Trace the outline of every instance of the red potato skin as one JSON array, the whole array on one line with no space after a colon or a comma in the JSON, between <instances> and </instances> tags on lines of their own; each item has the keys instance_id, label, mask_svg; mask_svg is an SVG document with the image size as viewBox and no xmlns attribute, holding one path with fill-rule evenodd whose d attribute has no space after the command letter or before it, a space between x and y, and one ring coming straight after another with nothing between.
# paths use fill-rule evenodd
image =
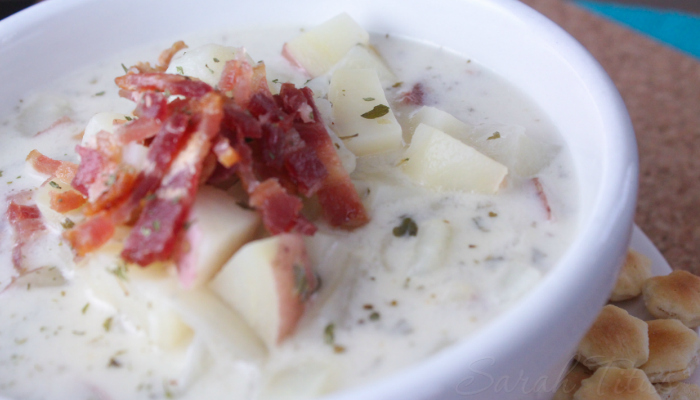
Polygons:
<instances>
[{"instance_id":1,"label":"red potato skin","mask_svg":"<svg viewBox=\"0 0 700 400\"><path fill-rule=\"evenodd\" d=\"M306 250L302 234L281 234L280 239L280 245L273 265L279 299L280 324L277 342L278 344L293 333L305 310L306 303L310 297L318 288L319 281L313 271Z\"/></svg>"}]
</instances>

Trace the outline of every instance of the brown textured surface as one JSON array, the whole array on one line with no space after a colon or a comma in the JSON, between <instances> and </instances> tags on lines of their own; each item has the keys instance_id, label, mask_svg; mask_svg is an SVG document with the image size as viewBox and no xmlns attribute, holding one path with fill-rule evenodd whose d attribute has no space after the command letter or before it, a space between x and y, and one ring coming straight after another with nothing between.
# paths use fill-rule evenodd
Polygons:
<instances>
[{"instance_id":1,"label":"brown textured surface","mask_svg":"<svg viewBox=\"0 0 700 400\"><path fill-rule=\"evenodd\" d=\"M674 269L684 269L700 275L700 250L700 62L621 26L592 14L564 0L522 0L560 25L576 38L595 56L615 82L630 112L638 141L640 157L640 187L636 218L636 222L660 250Z\"/></svg>"}]
</instances>

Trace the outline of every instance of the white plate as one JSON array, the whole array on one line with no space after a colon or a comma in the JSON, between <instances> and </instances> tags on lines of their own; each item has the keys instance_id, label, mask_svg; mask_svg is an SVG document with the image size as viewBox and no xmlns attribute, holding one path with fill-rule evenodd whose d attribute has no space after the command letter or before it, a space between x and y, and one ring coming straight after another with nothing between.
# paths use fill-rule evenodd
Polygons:
<instances>
[{"instance_id":1,"label":"white plate","mask_svg":"<svg viewBox=\"0 0 700 400\"><path fill-rule=\"evenodd\" d=\"M635 225L630 245L631 248L645 255L651 259L652 263L652 274L656 276L669 274L672 270L669 264L647 236L643 233L641 229ZM647 311L641 296L634 299L622 302L614 303L625 309L631 314L644 320L656 319ZM700 367L686 382L700 385Z\"/></svg>"}]
</instances>

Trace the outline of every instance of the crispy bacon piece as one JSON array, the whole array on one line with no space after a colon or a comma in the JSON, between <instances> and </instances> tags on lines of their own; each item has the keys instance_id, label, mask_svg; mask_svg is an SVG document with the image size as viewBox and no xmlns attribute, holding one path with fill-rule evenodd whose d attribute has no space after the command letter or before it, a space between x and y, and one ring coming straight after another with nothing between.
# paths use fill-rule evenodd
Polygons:
<instances>
[{"instance_id":1,"label":"crispy bacon piece","mask_svg":"<svg viewBox=\"0 0 700 400\"><path fill-rule=\"evenodd\" d=\"M269 97L271 95L267 81L265 65L263 63L259 63L254 67L246 60L233 59L226 62L218 85L220 91L230 97L232 97L237 105L243 108L247 107L253 95L259 93Z\"/></svg>"},{"instance_id":2,"label":"crispy bacon piece","mask_svg":"<svg viewBox=\"0 0 700 400\"><path fill-rule=\"evenodd\" d=\"M99 248L107 242L114 234L115 227L110 217L105 214L98 214L88 219L84 222L69 230L64 232L63 236L71 245L78 256L83 256Z\"/></svg>"},{"instance_id":3,"label":"crispy bacon piece","mask_svg":"<svg viewBox=\"0 0 700 400\"><path fill-rule=\"evenodd\" d=\"M41 219L41 213L36 205L22 205L17 203L13 200L11 200L6 212L6 216L15 233L15 241L12 252L12 259L15 269L20 273L26 272L26 268L23 267L23 257L22 253L23 249L38 231L43 231L45 227Z\"/></svg>"},{"instance_id":4,"label":"crispy bacon piece","mask_svg":"<svg viewBox=\"0 0 700 400\"><path fill-rule=\"evenodd\" d=\"M110 176L106 189L95 199L88 203L83 213L87 216L96 214L101 211L111 209L122 203L129 195L135 185L137 174L132 168L120 166L118 170Z\"/></svg>"},{"instance_id":5,"label":"crispy bacon piece","mask_svg":"<svg viewBox=\"0 0 700 400\"><path fill-rule=\"evenodd\" d=\"M268 231L274 235L286 232L296 232L307 235L312 235L316 232L316 227L300 214L303 205L300 199L287 193L276 179L268 179L257 186L252 192L250 198L250 204L261 212L263 223Z\"/></svg>"},{"instance_id":6,"label":"crispy bacon piece","mask_svg":"<svg viewBox=\"0 0 700 400\"><path fill-rule=\"evenodd\" d=\"M424 98L425 94L424 89L422 83L419 82L414 85L410 91L402 93L400 96L401 100L400 101L405 104L419 105L424 105Z\"/></svg>"},{"instance_id":7,"label":"crispy bacon piece","mask_svg":"<svg viewBox=\"0 0 700 400\"><path fill-rule=\"evenodd\" d=\"M131 73L115 78L115 83L122 89L128 91L156 91L163 92L167 91L174 95L181 95L190 98L199 98L212 91L212 87L205 83L196 79L180 75L157 72L153 73L143 73L135 74Z\"/></svg>"},{"instance_id":8,"label":"crispy bacon piece","mask_svg":"<svg viewBox=\"0 0 700 400\"><path fill-rule=\"evenodd\" d=\"M109 161L102 153L95 149L78 145L76 147L76 152L81 156L81 161L74 178L71 182L71 185L79 192L88 198L90 186L100 178Z\"/></svg>"},{"instance_id":9,"label":"crispy bacon piece","mask_svg":"<svg viewBox=\"0 0 700 400\"><path fill-rule=\"evenodd\" d=\"M352 230L369 222L369 218L356 190L342 164L340 160L313 101L313 93L309 88L298 89L290 84L283 84L279 95L286 111L292 113L301 108L300 104L307 104L313 108L314 121L307 123L300 121L295 122L294 126L305 143L317 154L318 158L328 172L317 193L325 221L334 226ZM301 170L302 173L313 173L306 170Z\"/></svg>"},{"instance_id":10,"label":"crispy bacon piece","mask_svg":"<svg viewBox=\"0 0 700 400\"><path fill-rule=\"evenodd\" d=\"M64 182L71 182L78 169L78 165L71 162L55 160L42 154L36 150L32 150L29 154L26 159L36 171L45 174L50 175L59 179Z\"/></svg>"},{"instance_id":11,"label":"crispy bacon piece","mask_svg":"<svg viewBox=\"0 0 700 400\"><path fill-rule=\"evenodd\" d=\"M197 119L196 125L185 146L170 166L153 198L147 202L136 224L126 239L122 256L125 260L144 266L156 261L164 261L170 259L180 230L194 201L204 160L210 152L212 139L218 134L223 116L223 98L217 93L211 93L204 96L197 105L194 115Z\"/></svg>"},{"instance_id":12,"label":"crispy bacon piece","mask_svg":"<svg viewBox=\"0 0 700 400\"><path fill-rule=\"evenodd\" d=\"M86 203L87 199L78 192L74 190L69 190L61 192L50 191L50 208L60 213L65 213L77 209Z\"/></svg>"},{"instance_id":13,"label":"crispy bacon piece","mask_svg":"<svg viewBox=\"0 0 700 400\"><path fill-rule=\"evenodd\" d=\"M544 208L546 213L547 219L551 221L553 218L552 210L547 197L543 186L539 178L536 177L531 179L536 189L539 198Z\"/></svg>"},{"instance_id":14,"label":"crispy bacon piece","mask_svg":"<svg viewBox=\"0 0 700 400\"><path fill-rule=\"evenodd\" d=\"M158 62L154 68L147 62L140 62L131 68L141 73L154 72L165 72L167 69L173 57L178 51L188 47L183 41L177 41L169 48L162 51L158 58Z\"/></svg>"}]
</instances>

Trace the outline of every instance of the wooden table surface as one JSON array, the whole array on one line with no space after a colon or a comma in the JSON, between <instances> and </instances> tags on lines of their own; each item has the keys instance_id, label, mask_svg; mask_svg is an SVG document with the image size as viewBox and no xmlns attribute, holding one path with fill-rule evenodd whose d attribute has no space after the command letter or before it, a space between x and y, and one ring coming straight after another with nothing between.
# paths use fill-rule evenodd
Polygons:
<instances>
[{"instance_id":1,"label":"wooden table surface","mask_svg":"<svg viewBox=\"0 0 700 400\"><path fill-rule=\"evenodd\" d=\"M594 15L565 0L522 0L560 25L585 46L602 65L614 81L628 108L637 137L640 159L640 179L638 203L635 222L650 238L663 254L674 269L684 269L700 275L700 129L700 61L610 21Z\"/></svg>"}]
</instances>

